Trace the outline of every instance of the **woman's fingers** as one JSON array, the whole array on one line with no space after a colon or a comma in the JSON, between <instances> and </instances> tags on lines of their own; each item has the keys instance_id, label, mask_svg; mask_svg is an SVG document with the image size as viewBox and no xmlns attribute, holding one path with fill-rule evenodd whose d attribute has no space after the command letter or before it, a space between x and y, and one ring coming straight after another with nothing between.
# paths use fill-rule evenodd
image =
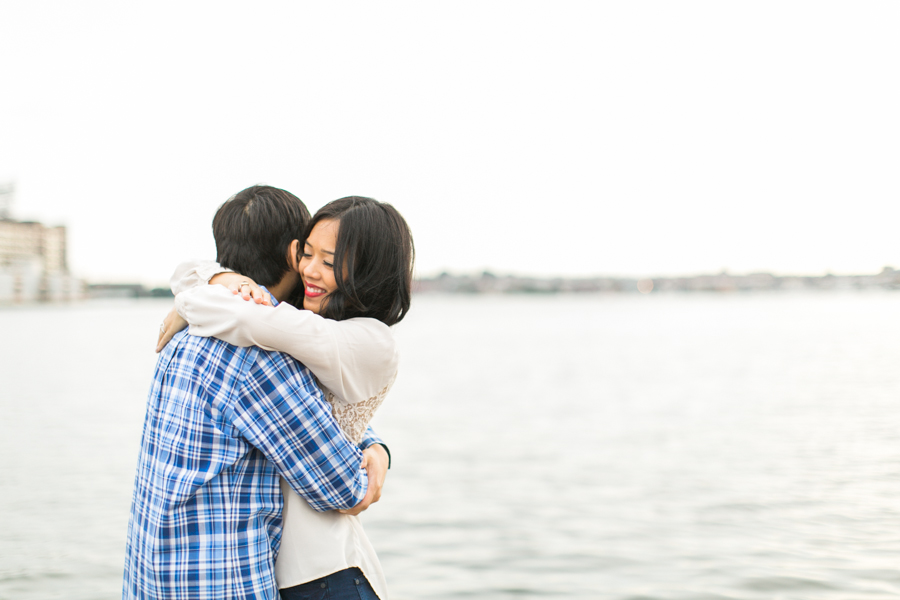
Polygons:
<instances>
[{"instance_id":1,"label":"woman's fingers","mask_svg":"<svg viewBox=\"0 0 900 600\"><path fill-rule=\"evenodd\" d=\"M271 305L270 296L259 286L252 280L243 279L238 282L236 287L232 288L233 293L238 294L246 301L253 300L256 304Z\"/></svg>"},{"instance_id":2,"label":"woman's fingers","mask_svg":"<svg viewBox=\"0 0 900 600\"><path fill-rule=\"evenodd\" d=\"M215 284L222 285L231 290L233 294L239 295L246 301L252 300L259 304L272 305L269 296L255 281L247 277L237 273L225 272L216 275L210 279L210 284Z\"/></svg>"},{"instance_id":3,"label":"woman's fingers","mask_svg":"<svg viewBox=\"0 0 900 600\"><path fill-rule=\"evenodd\" d=\"M156 352L160 352L168 343L176 333L187 327L187 323L173 308L163 321L160 327Z\"/></svg>"},{"instance_id":4,"label":"woman's fingers","mask_svg":"<svg viewBox=\"0 0 900 600\"><path fill-rule=\"evenodd\" d=\"M254 283L250 286L252 296L254 301L258 304L271 304L268 301L268 294L259 286Z\"/></svg>"}]
</instances>

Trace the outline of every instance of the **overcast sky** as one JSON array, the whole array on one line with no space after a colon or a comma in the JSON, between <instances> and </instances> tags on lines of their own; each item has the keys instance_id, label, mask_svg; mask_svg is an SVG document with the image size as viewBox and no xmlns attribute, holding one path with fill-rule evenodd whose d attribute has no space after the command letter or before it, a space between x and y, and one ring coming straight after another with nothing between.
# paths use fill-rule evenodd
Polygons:
<instances>
[{"instance_id":1,"label":"overcast sky","mask_svg":"<svg viewBox=\"0 0 900 600\"><path fill-rule=\"evenodd\" d=\"M716 271L785 273L874 272L900 261L900 2L867 2L522 2L257 3L197 2L0 2L0 180L17 183L15 217L68 225L71 269L90 280L164 282L179 259L215 256L209 222L227 197L255 182L287 188L316 209L329 200L357 193L395 204L415 232L420 275L481 270L538 275L665 275Z\"/></svg>"}]
</instances>

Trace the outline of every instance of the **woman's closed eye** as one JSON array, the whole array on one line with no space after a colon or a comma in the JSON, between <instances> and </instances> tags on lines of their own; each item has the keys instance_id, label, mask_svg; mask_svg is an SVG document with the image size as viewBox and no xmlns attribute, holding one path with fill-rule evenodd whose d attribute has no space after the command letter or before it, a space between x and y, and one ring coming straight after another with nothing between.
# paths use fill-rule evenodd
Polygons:
<instances>
[{"instance_id":1,"label":"woman's closed eye","mask_svg":"<svg viewBox=\"0 0 900 600\"><path fill-rule=\"evenodd\" d=\"M300 257L302 259L312 259L313 255L311 252L301 252ZM333 263L328 262L322 259L322 264L329 269L333 269ZM334 253L328 252L329 255Z\"/></svg>"}]
</instances>

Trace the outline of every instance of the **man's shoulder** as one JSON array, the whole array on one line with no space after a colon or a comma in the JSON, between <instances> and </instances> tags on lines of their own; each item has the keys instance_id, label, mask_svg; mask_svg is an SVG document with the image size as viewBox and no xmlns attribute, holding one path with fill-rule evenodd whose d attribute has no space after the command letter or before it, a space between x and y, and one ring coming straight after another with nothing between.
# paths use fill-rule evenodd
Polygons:
<instances>
[{"instance_id":1,"label":"man's shoulder","mask_svg":"<svg viewBox=\"0 0 900 600\"><path fill-rule=\"evenodd\" d=\"M286 353L261 349L255 346L245 347L236 346L217 338L192 336L186 330L175 335L165 351L170 355L160 359L169 363L169 368L175 367L180 370L187 368L197 374L208 371L227 371L236 377L235 383L248 374L255 379L268 379L277 384L286 384L292 387L300 387L316 393L319 391L314 376L304 365Z\"/></svg>"},{"instance_id":2,"label":"man's shoulder","mask_svg":"<svg viewBox=\"0 0 900 600\"><path fill-rule=\"evenodd\" d=\"M251 359L262 350L256 346L246 347L238 347L215 337L202 337L189 334L187 328L175 335L165 349L170 350L174 357L210 354L223 354L241 356Z\"/></svg>"},{"instance_id":3,"label":"man's shoulder","mask_svg":"<svg viewBox=\"0 0 900 600\"><path fill-rule=\"evenodd\" d=\"M314 377L307 367L287 353L273 350L265 350L254 346L256 353L249 359L256 365L268 372L278 373L285 377L295 377L304 380L314 381Z\"/></svg>"},{"instance_id":4,"label":"man's shoulder","mask_svg":"<svg viewBox=\"0 0 900 600\"><path fill-rule=\"evenodd\" d=\"M246 371L261 351L258 347L238 347L216 338L189 335L186 329L175 336L161 353L159 366L164 371L178 371L199 376L207 372L228 372L239 379L241 373Z\"/></svg>"}]
</instances>

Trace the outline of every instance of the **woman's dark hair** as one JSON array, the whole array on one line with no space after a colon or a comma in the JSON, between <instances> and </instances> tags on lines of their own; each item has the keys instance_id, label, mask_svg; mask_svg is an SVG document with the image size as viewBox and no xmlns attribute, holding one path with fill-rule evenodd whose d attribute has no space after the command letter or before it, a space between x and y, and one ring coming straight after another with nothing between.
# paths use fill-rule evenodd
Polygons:
<instances>
[{"instance_id":1,"label":"woman's dark hair","mask_svg":"<svg viewBox=\"0 0 900 600\"><path fill-rule=\"evenodd\" d=\"M328 319L341 320L356 317L371 317L391 326L402 320L409 310L414 259L414 246L411 232L405 220L393 206L370 198L351 196L332 201L316 212L305 231L308 237L317 223L327 219L339 221L334 260L334 272L337 289L326 297L320 314ZM294 300L295 306L302 306L302 297Z\"/></svg>"}]
</instances>

